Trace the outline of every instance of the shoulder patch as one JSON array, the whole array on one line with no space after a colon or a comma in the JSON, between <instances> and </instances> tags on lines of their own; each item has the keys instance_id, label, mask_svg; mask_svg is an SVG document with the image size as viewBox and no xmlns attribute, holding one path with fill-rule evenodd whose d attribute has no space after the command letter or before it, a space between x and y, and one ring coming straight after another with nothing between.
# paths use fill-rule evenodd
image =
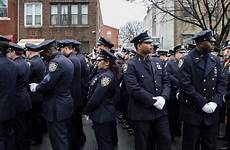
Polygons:
<instances>
[{"instance_id":1,"label":"shoulder patch","mask_svg":"<svg viewBox=\"0 0 230 150\"><path fill-rule=\"evenodd\" d=\"M49 65L48 69L49 67L49 72L53 72L57 70L58 65L59 64L55 62L50 62Z\"/></svg>"},{"instance_id":2,"label":"shoulder patch","mask_svg":"<svg viewBox=\"0 0 230 150\"><path fill-rule=\"evenodd\" d=\"M104 87L108 85L109 85L109 84L111 81L111 79L107 77L103 77L101 80L101 86Z\"/></svg>"},{"instance_id":3,"label":"shoulder patch","mask_svg":"<svg viewBox=\"0 0 230 150\"><path fill-rule=\"evenodd\" d=\"M128 64L125 63L123 66L123 72L126 72L128 68Z\"/></svg>"}]
</instances>

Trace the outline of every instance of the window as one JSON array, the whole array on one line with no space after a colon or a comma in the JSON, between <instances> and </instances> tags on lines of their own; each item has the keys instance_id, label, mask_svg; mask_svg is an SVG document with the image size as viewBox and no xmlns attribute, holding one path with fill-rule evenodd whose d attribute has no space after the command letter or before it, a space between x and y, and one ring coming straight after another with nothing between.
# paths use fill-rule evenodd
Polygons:
<instances>
[{"instance_id":1,"label":"window","mask_svg":"<svg viewBox=\"0 0 230 150\"><path fill-rule=\"evenodd\" d=\"M60 25L64 26L75 25L88 25L88 4L51 4L50 23L52 25Z\"/></svg>"},{"instance_id":2,"label":"window","mask_svg":"<svg viewBox=\"0 0 230 150\"><path fill-rule=\"evenodd\" d=\"M55 25L60 24L56 21L58 21L58 5L52 5L51 8L51 24Z\"/></svg>"},{"instance_id":3,"label":"window","mask_svg":"<svg viewBox=\"0 0 230 150\"><path fill-rule=\"evenodd\" d=\"M111 38L112 36L112 32L111 31L107 31L106 35L107 33L107 38Z\"/></svg>"},{"instance_id":4,"label":"window","mask_svg":"<svg viewBox=\"0 0 230 150\"><path fill-rule=\"evenodd\" d=\"M192 10L189 3L187 2L189 1L184 0L183 3L183 9L182 7L183 11L183 17L191 17L192 15L191 16Z\"/></svg>"},{"instance_id":5,"label":"window","mask_svg":"<svg viewBox=\"0 0 230 150\"><path fill-rule=\"evenodd\" d=\"M38 27L42 26L42 4L40 3L25 3L25 26L38 26Z\"/></svg>"},{"instance_id":6,"label":"window","mask_svg":"<svg viewBox=\"0 0 230 150\"><path fill-rule=\"evenodd\" d=\"M8 9L7 11L8 7L8 0L0 0L0 17L7 17L7 13Z\"/></svg>"},{"instance_id":7,"label":"window","mask_svg":"<svg viewBox=\"0 0 230 150\"><path fill-rule=\"evenodd\" d=\"M88 5L81 5L81 16L82 24L88 24Z\"/></svg>"},{"instance_id":8,"label":"window","mask_svg":"<svg viewBox=\"0 0 230 150\"><path fill-rule=\"evenodd\" d=\"M71 24L78 24L79 23L78 20L78 5L71 5Z\"/></svg>"}]
</instances>

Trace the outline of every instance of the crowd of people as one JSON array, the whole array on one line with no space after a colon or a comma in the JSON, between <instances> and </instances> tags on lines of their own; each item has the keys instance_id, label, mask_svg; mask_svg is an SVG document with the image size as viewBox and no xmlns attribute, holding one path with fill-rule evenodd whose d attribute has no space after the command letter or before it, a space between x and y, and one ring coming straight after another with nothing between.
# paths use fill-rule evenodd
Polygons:
<instances>
[{"instance_id":1,"label":"crowd of people","mask_svg":"<svg viewBox=\"0 0 230 150\"><path fill-rule=\"evenodd\" d=\"M46 40L37 45L28 42L24 48L12 42L4 36L0 36L0 150L29 150L32 145L42 144L43 134L47 132L53 150L79 150L83 149L86 138L83 128L82 119L83 114L89 116L93 123L92 127L97 141L97 150L112 150L117 149L117 145L120 138L117 134L117 123L121 124L122 128L126 129L129 134L134 136L135 150L171 150L171 144L176 137L182 137L182 150L216 150L220 121L225 122L226 130L224 139L226 143L222 149L230 149L230 115L229 107L230 93L229 89L230 67L230 44L229 40L221 49L221 53L215 53L215 40L211 30L204 30L194 35L193 39L195 44L177 45L171 50L160 49L147 32L141 33L132 39L133 47L124 47L118 51L113 49L113 43L100 36L91 54L82 54L80 42L72 39L54 40Z\"/></svg>"}]
</instances>

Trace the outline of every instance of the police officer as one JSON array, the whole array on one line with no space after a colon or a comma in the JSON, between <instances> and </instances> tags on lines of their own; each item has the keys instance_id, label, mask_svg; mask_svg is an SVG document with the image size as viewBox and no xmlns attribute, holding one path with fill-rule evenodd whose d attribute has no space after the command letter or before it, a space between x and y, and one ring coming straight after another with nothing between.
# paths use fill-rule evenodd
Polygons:
<instances>
[{"instance_id":1,"label":"police officer","mask_svg":"<svg viewBox=\"0 0 230 150\"><path fill-rule=\"evenodd\" d=\"M0 87L0 137L0 149L3 150L16 150L15 138L13 132L14 134L13 127L13 119L15 119L16 115L16 100L15 96L16 92L16 85L17 69L15 63L8 59L6 55L8 47L8 43L10 40L0 35Z\"/></svg>"},{"instance_id":2,"label":"police officer","mask_svg":"<svg viewBox=\"0 0 230 150\"><path fill-rule=\"evenodd\" d=\"M43 115L47 122L48 135L49 135L52 147L55 150L69 150L70 146L69 145L69 135L68 124L69 120L72 115L73 111L73 100L71 96L70 89L71 84L73 77L74 71L74 67L71 61L67 58L58 52L56 48L56 40L47 40L38 45L39 49L44 51L40 53L49 64L48 67L48 73L40 83L30 83L30 90L33 92L41 92L44 96L43 111Z\"/></svg>"},{"instance_id":3,"label":"police officer","mask_svg":"<svg viewBox=\"0 0 230 150\"><path fill-rule=\"evenodd\" d=\"M95 55L96 58L100 52L101 48L102 49L109 51L111 50L111 48L115 45L108 40L103 37L100 37L97 42L96 45L95 49L95 53L96 57ZM95 62L94 66L90 72L89 79L90 82L91 80L98 72L97 65Z\"/></svg>"},{"instance_id":4,"label":"police officer","mask_svg":"<svg viewBox=\"0 0 230 150\"><path fill-rule=\"evenodd\" d=\"M88 64L87 64L85 55L83 55L83 54L80 48L81 48L81 42L77 41L78 40L73 40L72 45L73 47L77 57L79 58L81 66L81 97L80 97L83 104L82 106L78 105L77 108L78 114L81 115L77 118L80 120L76 121L79 123L76 129L78 130L78 137L81 147L83 147L85 143L86 139L86 136L83 130L82 119L82 111L87 101L87 93L88 89L89 75L90 70Z\"/></svg>"},{"instance_id":5,"label":"police officer","mask_svg":"<svg viewBox=\"0 0 230 150\"><path fill-rule=\"evenodd\" d=\"M163 49L158 49L156 50L158 57L159 55L160 60L165 63L166 61L167 63L168 58L169 50Z\"/></svg>"},{"instance_id":6,"label":"police officer","mask_svg":"<svg viewBox=\"0 0 230 150\"><path fill-rule=\"evenodd\" d=\"M102 49L99 54L98 59L97 57L99 73L94 77L91 83L88 94L88 102L85 108L85 113L90 115L89 116L93 122L93 128L95 133L98 146L98 150L113 150L114 148L114 138L113 140L114 132L114 125L116 112L115 109L116 91L118 85L117 77L116 79L116 74L113 69L113 65L115 64L116 57L111 53L107 51Z\"/></svg>"},{"instance_id":7,"label":"police officer","mask_svg":"<svg viewBox=\"0 0 230 150\"><path fill-rule=\"evenodd\" d=\"M196 43L196 47L184 58L183 64L180 69L181 77L181 88L184 95L182 103L182 119L184 122L183 135L182 150L193 150L197 149L201 146L201 150L216 150L217 144L218 125L219 117L219 112L220 108L223 104L223 97L225 89L225 85L224 78L222 72L222 67L219 59L210 53L213 49L213 44L215 41L212 34L212 30L204 30L194 35L193 39Z\"/></svg>"},{"instance_id":8,"label":"police officer","mask_svg":"<svg viewBox=\"0 0 230 150\"><path fill-rule=\"evenodd\" d=\"M178 45L173 48L172 54L174 57L174 59L170 60L166 63L166 69L169 75L169 77L171 84L171 90L170 97L168 103L168 111L169 117L168 115L170 128L172 139L173 140L176 136L180 136L181 134L181 124L179 118L180 109L179 105L180 105L179 101L176 97L176 95L178 91L180 86L179 82L180 78L179 68L181 67L183 60L184 55L186 51L185 45Z\"/></svg>"},{"instance_id":9,"label":"police officer","mask_svg":"<svg viewBox=\"0 0 230 150\"><path fill-rule=\"evenodd\" d=\"M34 145L38 145L42 144L43 128L43 122L44 122L43 118L41 114L42 112L42 108L43 98L42 94L36 93L29 91L29 92L31 99L32 105L32 109L30 113L30 122L29 127L30 125L30 130L31 144ZM42 59L39 55L39 50L36 45L30 43L26 43L25 45L26 53L26 57L27 57L30 68L31 73L29 79L29 83L38 83L42 81L45 75L46 71L46 67Z\"/></svg>"},{"instance_id":10,"label":"police officer","mask_svg":"<svg viewBox=\"0 0 230 150\"><path fill-rule=\"evenodd\" d=\"M157 147L160 150L171 150L171 145L169 128L167 114L167 109L164 104L169 97L170 91L170 83L164 66L161 61L157 58L152 58L148 55L153 52L152 41L151 37L146 33L148 32L143 32L137 36L131 41L134 45L137 51L136 56L128 61L125 67L124 72L124 79L130 99L129 98L128 115L129 119L133 122L135 141L135 150L147 150L150 141L149 140L151 133L156 141Z\"/></svg>"},{"instance_id":11,"label":"police officer","mask_svg":"<svg viewBox=\"0 0 230 150\"><path fill-rule=\"evenodd\" d=\"M18 74L17 75L16 94L16 108L17 112L16 119L15 128L15 132L17 148L20 150L28 150L30 149L30 145L28 128L29 124L28 125L29 115L29 111L31 110L32 106L30 96L27 88L30 75L30 68L28 64L25 59L23 59L22 55L24 54L25 50L20 46L16 44L12 43L10 43L9 48L9 53L7 54L9 58L11 58L15 63L17 67Z\"/></svg>"},{"instance_id":12,"label":"police officer","mask_svg":"<svg viewBox=\"0 0 230 150\"><path fill-rule=\"evenodd\" d=\"M59 47L62 54L68 58L70 59L74 66L74 75L73 80L71 86L71 94L73 99L74 105L74 111L72 116L70 125L71 143L71 149L76 150L80 150L81 145L80 144L80 139L79 135L77 131L79 127L82 127L82 125L79 126L79 123L82 124L82 121L78 121L82 119L81 114L81 109L79 112L78 108L83 106L84 105L81 98L81 66L79 58L76 55L73 49L72 40L65 39L58 42Z\"/></svg>"}]
</instances>

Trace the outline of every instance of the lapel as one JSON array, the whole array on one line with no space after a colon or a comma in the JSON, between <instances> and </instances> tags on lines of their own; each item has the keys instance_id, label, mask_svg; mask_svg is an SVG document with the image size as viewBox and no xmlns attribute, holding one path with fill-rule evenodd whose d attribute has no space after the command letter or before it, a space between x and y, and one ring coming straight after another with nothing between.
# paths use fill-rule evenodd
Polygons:
<instances>
[{"instance_id":1,"label":"lapel","mask_svg":"<svg viewBox=\"0 0 230 150\"><path fill-rule=\"evenodd\" d=\"M141 64L139 65L144 66L144 68L148 71L150 71L151 68L147 65L148 64L144 62L143 58L140 57L142 56L136 55L137 57L137 61Z\"/></svg>"},{"instance_id":2,"label":"lapel","mask_svg":"<svg viewBox=\"0 0 230 150\"><path fill-rule=\"evenodd\" d=\"M153 74L153 76L156 72L156 65L153 57L150 61L151 63Z\"/></svg>"},{"instance_id":3,"label":"lapel","mask_svg":"<svg viewBox=\"0 0 230 150\"><path fill-rule=\"evenodd\" d=\"M205 70L205 63L203 59L201 58L199 53L197 49L194 49L193 53L192 54L192 59L194 63L195 63L197 67L203 70Z\"/></svg>"},{"instance_id":4,"label":"lapel","mask_svg":"<svg viewBox=\"0 0 230 150\"><path fill-rule=\"evenodd\" d=\"M216 65L215 66L216 62L214 58L211 54L207 54L209 55L207 59L207 62L205 70L205 75L203 76L207 76L211 70L213 70Z\"/></svg>"}]
</instances>

